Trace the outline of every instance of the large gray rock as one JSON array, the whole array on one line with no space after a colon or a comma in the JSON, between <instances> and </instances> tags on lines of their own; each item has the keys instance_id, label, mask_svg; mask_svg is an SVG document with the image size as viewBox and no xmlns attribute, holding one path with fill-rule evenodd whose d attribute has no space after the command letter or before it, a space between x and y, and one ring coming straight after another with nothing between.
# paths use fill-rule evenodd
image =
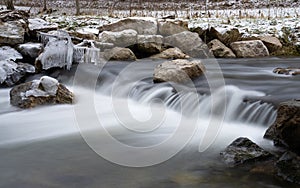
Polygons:
<instances>
[{"instance_id":1,"label":"large gray rock","mask_svg":"<svg viewBox=\"0 0 300 188\"><path fill-rule=\"evenodd\" d=\"M24 25L26 25L26 23L22 20L17 20L19 21L14 21L0 22L0 44L14 45L23 43L24 41L25 29Z\"/></svg>"},{"instance_id":2,"label":"large gray rock","mask_svg":"<svg viewBox=\"0 0 300 188\"><path fill-rule=\"evenodd\" d=\"M125 30L118 32L105 31L99 34L99 41L103 43L112 43L116 46L121 47L127 47L133 45L137 43L137 34L138 34L135 30L130 29L126 30Z\"/></svg>"},{"instance_id":3,"label":"large gray rock","mask_svg":"<svg viewBox=\"0 0 300 188\"><path fill-rule=\"evenodd\" d=\"M157 33L158 27L157 20L154 18L124 18L126 19L122 19L114 23L107 25L102 26L99 28L100 32L107 31L121 31L129 29L132 29L136 31L140 35L156 35Z\"/></svg>"},{"instance_id":4,"label":"large gray rock","mask_svg":"<svg viewBox=\"0 0 300 188\"><path fill-rule=\"evenodd\" d=\"M208 29L207 34L208 38L212 40L215 39L217 39L227 46L228 46L232 43L237 41L240 40L242 35L240 34L238 29L236 28L218 28L212 27Z\"/></svg>"},{"instance_id":5,"label":"large gray rock","mask_svg":"<svg viewBox=\"0 0 300 188\"><path fill-rule=\"evenodd\" d=\"M150 55L158 53L162 51L163 37L160 35L138 35L137 38L137 47L139 52L145 54Z\"/></svg>"},{"instance_id":6,"label":"large gray rock","mask_svg":"<svg viewBox=\"0 0 300 188\"><path fill-rule=\"evenodd\" d=\"M206 70L203 64L198 60L190 61L182 59L176 59L178 60L167 61L157 66L154 71L153 81L156 83L163 82L173 82L182 83L194 78L198 77L203 74L204 74L205 70Z\"/></svg>"},{"instance_id":7,"label":"large gray rock","mask_svg":"<svg viewBox=\"0 0 300 188\"><path fill-rule=\"evenodd\" d=\"M180 22L181 23L175 23L172 21L160 21L162 22L158 22L158 26L159 30L158 30L160 35L167 36L179 33L186 31L188 31L188 29L184 24Z\"/></svg>"},{"instance_id":8,"label":"large gray rock","mask_svg":"<svg viewBox=\"0 0 300 188\"><path fill-rule=\"evenodd\" d=\"M244 58L260 57L269 56L269 53L267 48L263 43L262 41L258 40L253 40L249 41L242 41L231 43L230 47L236 55L237 57Z\"/></svg>"},{"instance_id":9,"label":"large gray rock","mask_svg":"<svg viewBox=\"0 0 300 188\"><path fill-rule=\"evenodd\" d=\"M33 37L37 37L37 32L44 32L46 33L52 30L57 30L58 28L58 24L54 23L51 23L44 20L40 18L31 18L33 19L28 19L29 23L29 31L31 36Z\"/></svg>"},{"instance_id":10,"label":"large gray rock","mask_svg":"<svg viewBox=\"0 0 300 188\"><path fill-rule=\"evenodd\" d=\"M272 156L272 155L247 138L240 137L231 143L224 151L220 153L222 158L226 164L230 166L234 166L247 163L250 162L256 162L254 161L264 160Z\"/></svg>"},{"instance_id":11,"label":"large gray rock","mask_svg":"<svg viewBox=\"0 0 300 188\"><path fill-rule=\"evenodd\" d=\"M131 50L127 48L116 47L110 50L106 50L104 51L104 55L105 59L113 61L134 61L136 60L136 56L135 55Z\"/></svg>"},{"instance_id":12,"label":"large gray rock","mask_svg":"<svg viewBox=\"0 0 300 188\"><path fill-rule=\"evenodd\" d=\"M285 152L275 164L276 164L277 171L277 175L287 181L294 183L300 184L300 156L297 155L297 154L290 152Z\"/></svg>"},{"instance_id":13,"label":"large gray rock","mask_svg":"<svg viewBox=\"0 0 300 188\"><path fill-rule=\"evenodd\" d=\"M165 43L166 44L175 47L177 47L183 51L183 52L192 57L201 58L206 58L210 56L207 46L199 37L197 33L194 33L189 31L185 31L183 32L166 37L164 41Z\"/></svg>"},{"instance_id":14,"label":"large gray rock","mask_svg":"<svg viewBox=\"0 0 300 188\"><path fill-rule=\"evenodd\" d=\"M43 45L40 43L32 43L31 42L27 43L18 45L18 47L17 48L20 53L25 57L27 57L33 59L37 58L41 52L43 48Z\"/></svg>"},{"instance_id":15,"label":"large gray rock","mask_svg":"<svg viewBox=\"0 0 300 188\"><path fill-rule=\"evenodd\" d=\"M1 47L0 48L0 61L3 60L10 60L14 61L23 59L23 56L17 51L15 49L8 46L3 46Z\"/></svg>"},{"instance_id":16,"label":"large gray rock","mask_svg":"<svg viewBox=\"0 0 300 188\"><path fill-rule=\"evenodd\" d=\"M218 58L233 58L237 57L235 55L230 48L227 47L221 42L217 39L215 39L213 40L207 44L209 49L213 52L214 56Z\"/></svg>"},{"instance_id":17,"label":"large gray rock","mask_svg":"<svg viewBox=\"0 0 300 188\"><path fill-rule=\"evenodd\" d=\"M12 88L10 92L10 101L11 105L16 106L22 108L32 108L39 105L50 104L72 104L74 100L74 96L72 92L71 92L63 85L59 83L56 79L47 76L43 76L40 80L33 80L33 81L21 84Z\"/></svg>"},{"instance_id":18,"label":"large gray rock","mask_svg":"<svg viewBox=\"0 0 300 188\"><path fill-rule=\"evenodd\" d=\"M175 47L176 48L170 48L165 50L158 54L156 54L150 57L150 58L157 59L186 59L190 58L190 57L182 52L179 48Z\"/></svg>"},{"instance_id":19,"label":"large gray rock","mask_svg":"<svg viewBox=\"0 0 300 188\"><path fill-rule=\"evenodd\" d=\"M270 36L262 36L258 37L265 45L268 49L269 53L276 52L276 51L281 49L282 47L282 45L278 38Z\"/></svg>"},{"instance_id":20,"label":"large gray rock","mask_svg":"<svg viewBox=\"0 0 300 188\"><path fill-rule=\"evenodd\" d=\"M0 84L3 84L7 86L12 86L19 82L19 81L29 73L34 73L35 71L35 67L29 64L23 63L16 63L12 61L8 60L3 60L1 61L0 62Z\"/></svg>"},{"instance_id":21,"label":"large gray rock","mask_svg":"<svg viewBox=\"0 0 300 188\"><path fill-rule=\"evenodd\" d=\"M264 136L264 138L270 139L274 141L275 145L278 145L287 147L291 150L299 154L300 154L300 100L292 100L294 101L289 101L281 103L278 108L276 121L269 127Z\"/></svg>"}]
</instances>

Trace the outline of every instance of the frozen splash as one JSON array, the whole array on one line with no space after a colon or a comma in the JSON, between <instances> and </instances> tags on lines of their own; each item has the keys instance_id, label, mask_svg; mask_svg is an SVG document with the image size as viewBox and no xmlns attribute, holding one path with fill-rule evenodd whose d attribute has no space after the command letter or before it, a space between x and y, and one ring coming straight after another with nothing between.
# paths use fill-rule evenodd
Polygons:
<instances>
[{"instance_id":1,"label":"frozen splash","mask_svg":"<svg viewBox=\"0 0 300 188\"><path fill-rule=\"evenodd\" d=\"M79 63L85 63L98 64L96 63L100 61L100 49L95 46L94 41L84 40L83 42L78 44L74 46L74 50L73 61Z\"/></svg>"}]
</instances>

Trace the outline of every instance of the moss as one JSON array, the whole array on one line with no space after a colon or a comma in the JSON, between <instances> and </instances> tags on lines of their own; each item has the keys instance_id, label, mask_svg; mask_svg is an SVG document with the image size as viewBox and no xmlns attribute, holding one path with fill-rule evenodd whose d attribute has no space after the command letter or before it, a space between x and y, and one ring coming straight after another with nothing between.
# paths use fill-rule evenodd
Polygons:
<instances>
[{"instance_id":1,"label":"moss","mask_svg":"<svg viewBox=\"0 0 300 188\"><path fill-rule=\"evenodd\" d=\"M283 47L277 51L270 54L273 56L286 56L284 57L291 56L289 57L294 56L300 56L300 52L295 45L289 44L285 44L287 45L283 45Z\"/></svg>"}]
</instances>

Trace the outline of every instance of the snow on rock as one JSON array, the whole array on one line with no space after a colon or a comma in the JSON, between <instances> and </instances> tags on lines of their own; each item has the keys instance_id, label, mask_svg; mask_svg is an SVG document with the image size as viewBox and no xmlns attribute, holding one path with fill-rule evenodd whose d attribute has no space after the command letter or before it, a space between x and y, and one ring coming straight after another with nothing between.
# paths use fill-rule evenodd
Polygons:
<instances>
[{"instance_id":1,"label":"snow on rock","mask_svg":"<svg viewBox=\"0 0 300 188\"><path fill-rule=\"evenodd\" d=\"M50 23L40 18L31 18L33 19L28 19L29 23L29 29L31 36L35 37L37 36L37 32L47 32L53 30L57 30L58 28L58 24L54 23Z\"/></svg>"},{"instance_id":2,"label":"snow on rock","mask_svg":"<svg viewBox=\"0 0 300 188\"><path fill-rule=\"evenodd\" d=\"M24 25L26 24L24 21L20 20L18 21L12 21L4 22L4 23L0 21L0 43L3 44L14 45L23 43L24 41L25 30Z\"/></svg>"},{"instance_id":3,"label":"snow on rock","mask_svg":"<svg viewBox=\"0 0 300 188\"><path fill-rule=\"evenodd\" d=\"M128 30L125 30L117 32L107 31L103 31L99 36L99 41L103 43L112 43L116 46L121 47L126 47L137 43L137 34L138 34L135 30L131 29L126 29Z\"/></svg>"},{"instance_id":4,"label":"snow on rock","mask_svg":"<svg viewBox=\"0 0 300 188\"><path fill-rule=\"evenodd\" d=\"M12 60L14 61L23 59L22 55L19 52L12 48L8 46L3 46L1 47L0 48L0 61L5 60Z\"/></svg>"},{"instance_id":5,"label":"snow on rock","mask_svg":"<svg viewBox=\"0 0 300 188\"><path fill-rule=\"evenodd\" d=\"M31 42L23 44L17 46L18 51L25 57L26 57L26 56L33 59L37 58L39 54L42 50L43 49L43 45L40 43L34 43Z\"/></svg>"}]
</instances>

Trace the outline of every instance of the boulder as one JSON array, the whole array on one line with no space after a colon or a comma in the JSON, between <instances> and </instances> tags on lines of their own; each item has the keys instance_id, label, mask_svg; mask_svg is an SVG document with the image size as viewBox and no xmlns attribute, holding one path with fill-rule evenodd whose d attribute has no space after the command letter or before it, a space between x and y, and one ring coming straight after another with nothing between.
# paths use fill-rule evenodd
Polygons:
<instances>
[{"instance_id":1,"label":"boulder","mask_svg":"<svg viewBox=\"0 0 300 188\"><path fill-rule=\"evenodd\" d=\"M54 23L51 23L44 20L40 18L31 18L33 19L28 19L29 23L29 28L30 36L36 38L37 36L37 32L44 32L46 33L53 30L57 30L58 28L58 24Z\"/></svg>"},{"instance_id":2,"label":"boulder","mask_svg":"<svg viewBox=\"0 0 300 188\"><path fill-rule=\"evenodd\" d=\"M17 50L18 48L18 50L23 56L23 57L32 59L36 59L42 51L43 47L44 46L40 43L32 43L31 42L27 43L18 45Z\"/></svg>"},{"instance_id":3,"label":"boulder","mask_svg":"<svg viewBox=\"0 0 300 188\"><path fill-rule=\"evenodd\" d=\"M162 51L163 37L160 35L138 35L137 38L137 50L141 53L147 56L150 55L154 54L159 53Z\"/></svg>"},{"instance_id":4,"label":"boulder","mask_svg":"<svg viewBox=\"0 0 300 188\"><path fill-rule=\"evenodd\" d=\"M286 68L276 68L272 71L277 74L292 75L299 75L300 73L300 68L295 68L290 67Z\"/></svg>"},{"instance_id":5,"label":"boulder","mask_svg":"<svg viewBox=\"0 0 300 188\"><path fill-rule=\"evenodd\" d=\"M180 49L175 47L176 48L171 48L167 49L160 53L152 56L149 58L158 59L186 59L190 58L189 56L183 53Z\"/></svg>"},{"instance_id":6,"label":"boulder","mask_svg":"<svg viewBox=\"0 0 300 188\"><path fill-rule=\"evenodd\" d=\"M10 60L1 60L0 63L0 84L3 84L7 86L12 86L16 84L17 83L29 73L34 73L35 71L35 67L29 64L23 63L16 63Z\"/></svg>"},{"instance_id":7,"label":"boulder","mask_svg":"<svg viewBox=\"0 0 300 188\"><path fill-rule=\"evenodd\" d=\"M163 82L173 82L182 83L194 78L201 76L205 71L206 70L204 66L201 61L197 60L193 61L189 61L184 59L176 59L178 60L167 61L157 66L156 67L154 71L153 81L156 83Z\"/></svg>"},{"instance_id":8,"label":"boulder","mask_svg":"<svg viewBox=\"0 0 300 188\"><path fill-rule=\"evenodd\" d=\"M121 31L130 29L134 30L140 35L156 35L157 33L158 27L157 20L154 18L135 18L131 17L133 18L128 18L122 19L114 23L102 26L99 29L100 32L107 31Z\"/></svg>"},{"instance_id":9,"label":"boulder","mask_svg":"<svg viewBox=\"0 0 300 188\"><path fill-rule=\"evenodd\" d=\"M225 163L230 166L236 166L242 164L263 160L267 159L273 155L266 151L250 140L248 138L240 137L232 142L228 147L226 147L225 151L221 152L220 154Z\"/></svg>"},{"instance_id":10,"label":"boulder","mask_svg":"<svg viewBox=\"0 0 300 188\"><path fill-rule=\"evenodd\" d=\"M278 38L270 36L262 36L258 37L265 45L268 49L269 53L276 52L276 51L281 49L282 47L282 45Z\"/></svg>"},{"instance_id":11,"label":"boulder","mask_svg":"<svg viewBox=\"0 0 300 188\"><path fill-rule=\"evenodd\" d=\"M183 52L192 57L199 58L206 58L210 56L208 49L206 45L199 37L197 33L194 33L189 31L185 31L180 33L169 36L165 38L164 43L168 45L173 47L177 47L183 51Z\"/></svg>"},{"instance_id":12,"label":"boulder","mask_svg":"<svg viewBox=\"0 0 300 188\"><path fill-rule=\"evenodd\" d=\"M228 46L232 43L240 40L242 36L237 28L218 28L212 27L208 29L207 33L206 33L209 40L217 39L227 46Z\"/></svg>"},{"instance_id":13,"label":"boulder","mask_svg":"<svg viewBox=\"0 0 300 188\"><path fill-rule=\"evenodd\" d=\"M14 61L23 59L22 55L17 51L15 49L8 46L3 46L1 47L0 48L0 61L5 60L10 60Z\"/></svg>"},{"instance_id":14,"label":"boulder","mask_svg":"<svg viewBox=\"0 0 300 188\"><path fill-rule=\"evenodd\" d=\"M19 21L13 21L1 22L0 20L0 44L13 45L11 46L19 44L24 43L24 36L26 31L25 28L26 23L22 20L17 20Z\"/></svg>"},{"instance_id":15,"label":"boulder","mask_svg":"<svg viewBox=\"0 0 300 188\"><path fill-rule=\"evenodd\" d=\"M212 40L212 41L208 43L208 48L211 50L215 57L220 58L233 58L237 57L235 55L230 48L227 47L221 42L217 39L216 39Z\"/></svg>"},{"instance_id":16,"label":"boulder","mask_svg":"<svg viewBox=\"0 0 300 188\"><path fill-rule=\"evenodd\" d=\"M12 88L10 92L10 101L11 105L16 106L22 108L32 108L39 105L50 104L72 104L74 100L74 96L72 92L68 90L65 86L61 84L55 79L47 76L44 76L39 79L41 80L36 80L18 85Z\"/></svg>"},{"instance_id":17,"label":"boulder","mask_svg":"<svg viewBox=\"0 0 300 188\"><path fill-rule=\"evenodd\" d=\"M73 36L84 39L92 40L96 40L98 35L99 35L99 31L100 30L86 27L84 28L80 28L76 30L77 31L71 33L70 35Z\"/></svg>"},{"instance_id":18,"label":"boulder","mask_svg":"<svg viewBox=\"0 0 300 188\"><path fill-rule=\"evenodd\" d=\"M105 59L115 61L134 61L136 60L136 56L135 55L131 50L127 48L116 47L110 50L106 50L104 51L104 55Z\"/></svg>"},{"instance_id":19,"label":"boulder","mask_svg":"<svg viewBox=\"0 0 300 188\"><path fill-rule=\"evenodd\" d=\"M186 31L188 31L187 24L185 25L182 23L176 23L173 21L161 21L163 22L158 22L158 30L159 34L164 36L168 36L179 33Z\"/></svg>"},{"instance_id":20,"label":"boulder","mask_svg":"<svg viewBox=\"0 0 300 188\"><path fill-rule=\"evenodd\" d=\"M280 104L277 112L277 116L275 121L267 130L264 136L264 138L265 138L273 140L275 145L284 146L289 148L290 150L300 154L300 100L291 100L293 101L289 101L281 103Z\"/></svg>"},{"instance_id":21,"label":"boulder","mask_svg":"<svg viewBox=\"0 0 300 188\"><path fill-rule=\"evenodd\" d=\"M277 175L285 180L293 183L300 184L300 156L297 156L297 154L290 152L285 152L275 164L277 169Z\"/></svg>"},{"instance_id":22,"label":"boulder","mask_svg":"<svg viewBox=\"0 0 300 188\"><path fill-rule=\"evenodd\" d=\"M135 30L130 29L126 30L125 30L118 32L105 31L99 34L99 41L103 43L112 43L116 46L121 47L127 47L133 45L137 43L137 33Z\"/></svg>"},{"instance_id":23,"label":"boulder","mask_svg":"<svg viewBox=\"0 0 300 188\"><path fill-rule=\"evenodd\" d=\"M269 56L269 53L267 48L263 43L262 41L258 40L252 40L250 41L246 41L232 42L230 46L233 51L236 55L237 57L244 58L260 57Z\"/></svg>"}]
</instances>

